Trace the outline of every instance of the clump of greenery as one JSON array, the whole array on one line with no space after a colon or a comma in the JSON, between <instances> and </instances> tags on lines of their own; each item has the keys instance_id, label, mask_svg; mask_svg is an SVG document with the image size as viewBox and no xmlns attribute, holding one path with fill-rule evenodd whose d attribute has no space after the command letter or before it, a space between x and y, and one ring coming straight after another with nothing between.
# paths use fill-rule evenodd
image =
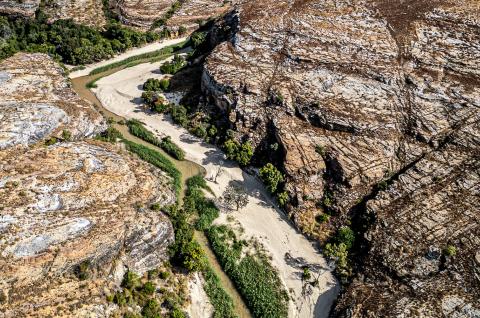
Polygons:
<instances>
[{"instance_id":1,"label":"clump of greenery","mask_svg":"<svg viewBox=\"0 0 480 318\"><path fill-rule=\"evenodd\" d=\"M457 252L456 247L452 245L447 245L443 250L443 254L448 257L455 256Z\"/></svg>"},{"instance_id":2,"label":"clump of greenery","mask_svg":"<svg viewBox=\"0 0 480 318\"><path fill-rule=\"evenodd\" d=\"M289 196L287 192L285 191L278 193L277 198L279 205L283 207L284 206L288 203L289 199Z\"/></svg>"},{"instance_id":3,"label":"clump of greenery","mask_svg":"<svg viewBox=\"0 0 480 318\"><path fill-rule=\"evenodd\" d=\"M72 135L70 131L68 130L63 130L62 133L62 139L65 141L71 141L72 137Z\"/></svg>"},{"instance_id":4,"label":"clump of greenery","mask_svg":"<svg viewBox=\"0 0 480 318\"><path fill-rule=\"evenodd\" d=\"M171 113L172 119L175 123L184 127L188 124L188 121L187 110L184 106L180 105L179 105L171 108Z\"/></svg>"},{"instance_id":5,"label":"clump of greenery","mask_svg":"<svg viewBox=\"0 0 480 318\"><path fill-rule=\"evenodd\" d=\"M178 160L184 160L185 154L185 152L177 145L172 141L170 135L166 137L162 138L160 145L161 148L167 153L173 157Z\"/></svg>"},{"instance_id":6,"label":"clump of greenery","mask_svg":"<svg viewBox=\"0 0 480 318\"><path fill-rule=\"evenodd\" d=\"M228 139L224 144L225 153L228 159L237 161L241 166L245 166L249 164L251 159L253 155L253 149L251 143L247 141L241 144L237 141L232 139Z\"/></svg>"},{"instance_id":7,"label":"clump of greenery","mask_svg":"<svg viewBox=\"0 0 480 318\"><path fill-rule=\"evenodd\" d=\"M281 172L274 166L270 163L267 163L266 165L259 170L259 173L260 177L265 184L267 188L271 193L275 193L278 187L279 183L283 182L284 178Z\"/></svg>"},{"instance_id":8,"label":"clump of greenery","mask_svg":"<svg viewBox=\"0 0 480 318\"><path fill-rule=\"evenodd\" d=\"M315 220L319 223L325 223L329 221L330 219L330 215L326 214L327 213L323 213L318 215L315 217Z\"/></svg>"},{"instance_id":9,"label":"clump of greenery","mask_svg":"<svg viewBox=\"0 0 480 318\"><path fill-rule=\"evenodd\" d=\"M283 288L277 272L270 264L267 257L258 250L253 254L248 254L242 257L242 248L244 244L236 238L235 233L228 227L224 225L220 226L212 226L207 232L207 236L214 251L221 265L224 270L234 283L251 311L254 317L287 317L288 313L288 294Z\"/></svg>"},{"instance_id":10,"label":"clump of greenery","mask_svg":"<svg viewBox=\"0 0 480 318\"><path fill-rule=\"evenodd\" d=\"M119 23L113 22L108 23L103 31L73 22L73 20L59 20L49 23L48 18L41 10L37 10L35 19L26 19L16 16L0 16L0 29L4 35L4 43L0 47L0 59L10 56L19 51L36 52L46 53L65 63L73 65L83 65L110 58L115 54L151 41L157 40L159 36L153 33L143 33L123 26Z\"/></svg>"},{"instance_id":11,"label":"clump of greenery","mask_svg":"<svg viewBox=\"0 0 480 318\"><path fill-rule=\"evenodd\" d=\"M55 137L49 137L49 138L45 140L44 144L46 145L44 146L50 146L56 144L59 140Z\"/></svg>"},{"instance_id":12,"label":"clump of greenery","mask_svg":"<svg viewBox=\"0 0 480 318\"><path fill-rule=\"evenodd\" d=\"M311 277L311 273L309 268L307 267L309 266L305 266L303 269L302 278L302 280L309 280Z\"/></svg>"},{"instance_id":13,"label":"clump of greenery","mask_svg":"<svg viewBox=\"0 0 480 318\"><path fill-rule=\"evenodd\" d=\"M316 145L315 150L320 156L325 157L326 153L326 152L325 148L321 145Z\"/></svg>"},{"instance_id":14,"label":"clump of greenery","mask_svg":"<svg viewBox=\"0 0 480 318\"><path fill-rule=\"evenodd\" d=\"M191 214L196 213L199 217L196 222L195 226L197 230L206 230L219 215L219 212L213 201L206 198L203 192L203 190L211 191L207 185L203 177L198 175L187 180L187 189L186 194L184 200L184 208L187 213Z\"/></svg>"},{"instance_id":15,"label":"clump of greenery","mask_svg":"<svg viewBox=\"0 0 480 318\"><path fill-rule=\"evenodd\" d=\"M190 42L192 46L194 49L198 47L203 43L205 42L207 34L207 32L200 31L198 32L194 32L190 37Z\"/></svg>"},{"instance_id":16,"label":"clump of greenery","mask_svg":"<svg viewBox=\"0 0 480 318\"><path fill-rule=\"evenodd\" d=\"M76 266L74 270L74 274L76 275L79 280L85 280L89 278L90 261L87 260L80 263L80 264Z\"/></svg>"},{"instance_id":17,"label":"clump of greenery","mask_svg":"<svg viewBox=\"0 0 480 318\"><path fill-rule=\"evenodd\" d=\"M163 16L155 21L152 25L150 29L152 30L165 25L170 18L174 15L174 13L180 9L182 5L182 1L178 0L179 1L175 1Z\"/></svg>"},{"instance_id":18,"label":"clump of greenery","mask_svg":"<svg viewBox=\"0 0 480 318\"><path fill-rule=\"evenodd\" d=\"M123 137L121 133L118 130L111 126L109 126L106 130L95 137L95 139L107 142L114 143L119 139L123 139Z\"/></svg>"},{"instance_id":19,"label":"clump of greenery","mask_svg":"<svg viewBox=\"0 0 480 318\"><path fill-rule=\"evenodd\" d=\"M326 256L336 260L337 265L336 270L337 274L344 280L351 276L352 270L350 263L348 259L349 251L353 246L355 239L355 234L351 228L347 226L343 226L338 230L336 235L333 239L331 243L326 244L325 249L325 254Z\"/></svg>"},{"instance_id":20,"label":"clump of greenery","mask_svg":"<svg viewBox=\"0 0 480 318\"><path fill-rule=\"evenodd\" d=\"M160 70L162 73L167 74L175 74L184 67L185 67L187 63L186 62L184 58L177 54L175 54L173 60L170 62L166 62L161 65Z\"/></svg>"},{"instance_id":21,"label":"clump of greenery","mask_svg":"<svg viewBox=\"0 0 480 318\"><path fill-rule=\"evenodd\" d=\"M161 80L153 78L149 78L143 85L143 90L146 91L154 91L152 92L159 91L167 91L170 84L170 81L167 79L161 79Z\"/></svg>"}]
</instances>

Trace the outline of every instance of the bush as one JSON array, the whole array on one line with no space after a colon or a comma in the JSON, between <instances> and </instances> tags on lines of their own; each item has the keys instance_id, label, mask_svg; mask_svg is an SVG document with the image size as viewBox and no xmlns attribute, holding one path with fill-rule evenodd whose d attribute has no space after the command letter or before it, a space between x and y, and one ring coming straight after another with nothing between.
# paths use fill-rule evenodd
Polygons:
<instances>
[{"instance_id":1,"label":"bush","mask_svg":"<svg viewBox=\"0 0 480 318\"><path fill-rule=\"evenodd\" d=\"M160 147L167 153L178 160L184 160L185 154L185 152L177 145L172 141L170 136L169 136L162 138L160 145Z\"/></svg>"},{"instance_id":2,"label":"bush","mask_svg":"<svg viewBox=\"0 0 480 318\"><path fill-rule=\"evenodd\" d=\"M163 63L160 67L160 71L165 74L175 74L185 66L186 66L186 62L184 58L179 55L176 54L171 62L167 62Z\"/></svg>"},{"instance_id":3,"label":"bush","mask_svg":"<svg viewBox=\"0 0 480 318\"><path fill-rule=\"evenodd\" d=\"M143 85L143 90L148 91L166 91L170 85L170 81L168 79L164 79L158 80L160 79L149 78Z\"/></svg>"},{"instance_id":4,"label":"bush","mask_svg":"<svg viewBox=\"0 0 480 318\"><path fill-rule=\"evenodd\" d=\"M187 110L184 106L180 105L176 106L171 108L171 115L174 122L179 125L184 126L186 126L188 122L187 111Z\"/></svg>"},{"instance_id":5,"label":"bush","mask_svg":"<svg viewBox=\"0 0 480 318\"><path fill-rule=\"evenodd\" d=\"M347 226L344 226L339 229L335 239L338 244L345 244L345 245L348 250L352 248L355 240L355 234L351 228Z\"/></svg>"},{"instance_id":6,"label":"bush","mask_svg":"<svg viewBox=\"0 0 480 318\"><path fill-rule=\"evenodd\" d=\"M284 206L288 203L289 199L289 195L288 194L285 190L277 195L277 199L279 203L280 206Z\"/></svg>"},{"instance_id":7,"label":"bush","mask_svg":"<svg viewBox=\"0 0 480 318\"><path fill-rule=\"evenodd\" d=\"M72 137L71 132L68 130L63 130L62 133L62 139L65 141L71 141Z\"/></svg>"},{"instance_id":8,"label":"bush","mask_svg":"<svg viewBox=\"0 0 480 318\"><path fill-rule=\"evenodd\" d=\"M318 223L325 223L329 221L330 217L330 215L323 213L321 214L316 216L315 219Z\"/></svg>"},{"instance_id":9,"label":"bush","mask_svg":"<svg viewBox=\"0 0 480 318\"><path fill-rule=\"evenodd\" d=\"M190 40L191 44L193 48L196 48L200 46L203 42L205 42L207 34L206 32L195 32L191 35Z\"/></svg>"},{"instance_id":10,"label":"bush","mask_svg":"<svg viewBox=\"0 0 480 318\"><path fill-rule=\"evenodd\" d=\"M139 287L140 281L138 275L133 272L129 271L127 271L127 272L124 276L121 286L130 290L136 288L138 285Z\"/></svg>"},{"instance_id":11,"label":"bush","mask_svg":"<svg viewBox=\"0 0 480 318\"><path fill-rule=\"evenodd\" d=\"M152 282L148 281L143 286L142 292L148 295L153 295L155 292L156 288L154 284Z\"/></svg>"},{"instance_id":12,"label":"bush","mask_svg":"<svg viewBox=\"0 0 480 318\"><path fill-rule=\"evenodd\" d=\"M276 192L279 183L283 182L284 178L281 172L274 166L270 163L268 163L263 167L259 170L260 177L265 184L268 190L272 193Z\"/></svg>"},{"instance_id":13,"label":"bush","mask_svg":"<svg viewBox=\"0 0 480 318\"><path fill-rule=\"evenodd\" d=\"M143 307L141 312L143 317L144 318L160 318L161 316L161 308L157 301L153 299L149 299Z\"/></svg>"},{"instance_id":14,"label":"bush","mask_svg":"<svg viewBox=\"0 0 480 318\"><path fill-rule=\"evenodd\" d=\"M251 159L253 155L253 149L251 145L248 141L242 144L235 140L229 139L224 143L224 147L226 155L228 159L237 161L241 166L245 166L249 164Z\"/></svg>"},{"instance_id":15,"label":"bush","mask_svg":"<svg viewBox=\"0 0 480 318\"><path fill-rule=\"evenodd\" d=\"M109 126L106 130L95 137L95 139L107 142L114 143L119 139L123 139L123 137L121 133L118 130L111 126Z\"/></svg>"},{"instance_id":16,"label":"bush","mask_svg":"<svg viewBox=\"0 0 480 318\"><path fill-rule=\"evenodd\" d=\"M456 255L457 251L455 246L451 245L448 245L444 248L443 253L444 255L449 257L454 256Z\"/></svg>"}]
</instances>

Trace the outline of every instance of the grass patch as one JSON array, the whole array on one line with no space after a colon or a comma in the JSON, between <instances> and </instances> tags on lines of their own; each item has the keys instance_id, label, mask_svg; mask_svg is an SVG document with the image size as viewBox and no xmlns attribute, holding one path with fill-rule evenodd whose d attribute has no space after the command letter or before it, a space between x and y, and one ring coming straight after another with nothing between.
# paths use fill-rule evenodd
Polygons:
<instances>
[{"instance_id":1,"label":"grass patch","mask_svg":"<svg viewBox=\"0 0 480 318\"><path fill-rule=\"evenodd\" d=\"M123 66L130 67L144 62L146 62L142 60L149 60L152 62L164 59L183 47L186 41L174 45L168 46L158 50L137 55L129 57L123 60L93 69L88 75L94 75L110 70Z\"/></svg>"},{"instance_id":2,"label":"grass patch","mask_svg":"<svg viewBox=\"0 0 480 318\"><path fill-rule=\"evenodd\" d=\"M207 232L207 236L210 242L212 248L225 272L232 280L251 311L254 317L288 317L288 294L283 288L276 269L271 266L266 256L261 251L257 251L253 254L248 253L242 257L242 249L245 243L237 239L235 234L228 226L223 225L219 226L211 226Z\"/></svg>"},{"instance_id":3,"label":"grass patch","mask_svg":"<svg viewBox=\"0 0 480 318\"><path fill-rule=\"evenodd\" d=\"M187 180L187 189L186 194L184 200L184 209L189 213L194 214L194 213L198 214L198 218L195 224L195 229L204 231L208 229L216 218L219 216L219 211L212 200L206 199L203 190L212 191L207 185L203 177L198 175L191 178Z\"/></svg>"},{"instance_id":4,"label":"grass patch","mask_svg":"<svg viewBox=\"0 0 480 318\"><path fill-rule=\"evenodd\" d=\"M160 141L152 132L145 128L141 122L135 119L127 120L127 125L131 134L151 144L161 148L167 153L174 158L178 160L184 160L185 152L168 137L163 138Z\"/></svg>"}]
</instances>

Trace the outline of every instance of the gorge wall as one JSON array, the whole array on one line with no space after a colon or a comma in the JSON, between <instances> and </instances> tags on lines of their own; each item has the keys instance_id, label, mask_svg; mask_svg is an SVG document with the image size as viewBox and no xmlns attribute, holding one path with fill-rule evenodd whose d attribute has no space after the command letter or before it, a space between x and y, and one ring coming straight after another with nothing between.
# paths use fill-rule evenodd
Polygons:
<instances>
[{"instance_id":1,"label":"gorge wall","mask_svg":"<svg viewBox=\"0 0 480 318\"><path fill-rule=\"evenodd\" d=\"M106 129L104 119L90 103L79 98L72 90L63 70L47 55L19 53L0 63L0 119L0 269L0 317L104 317L112 315L118 306L106 300L106 295L119 286L127 269L140 273L156 268L168 259L167 248L173 241L173 228L167 217L160 212L148 209L151 204L169 205L176 202L172 179L163 172L129 154L119 146L86 138ZM57 142L47 146L44 141L57 136ZM68 129L70 138L64 137Z\"/></svg>"},{"instance_id":2,"label":"gorge wall","mask_svg":"<svg viewBox=\"0 0 480 318\"><path fill-rule=\"evenodd\" d=\"M215 112L223 112L238 139L251 141L258 154L277 160L286 175L286 188L292 198L288 210L299 229L323 242L341 225L351 225L358 234L356 256L357 274L336 307L334 316L357 317L407 317L417 313L425 317L480 315L479 191L480 155L480 4L476 1L267 1L245 1L215 27L208 41L216 46L206 59L202 79L202 88L208 101L215 106ZM315 218L328 208L334 214L329 222L317 222ZM278 152L271 152L274 141L280 145ZM455 247L455 256L444 251L448 247Z\"/></svg>"}]
</instances>

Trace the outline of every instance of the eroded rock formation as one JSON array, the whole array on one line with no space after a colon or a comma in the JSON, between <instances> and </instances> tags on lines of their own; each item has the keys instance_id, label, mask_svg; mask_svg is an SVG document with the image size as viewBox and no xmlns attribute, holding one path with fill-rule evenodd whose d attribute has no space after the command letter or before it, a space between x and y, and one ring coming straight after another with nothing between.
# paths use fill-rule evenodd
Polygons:
<instances>
[{"instance_id":1,"label":"eroded rock formation","mask_svg":"<svg viewBox=\"0 0 480 318\"><path fill-rule=\"evenodd\" d=\"M55 136L63 139L67 136L72 140L93 136L106 128L105 120L88 102L82 99L70 88L70 84L65 78L63 69L49 57L44 54L30 54L20 53L0 62L0 149L15 145L29 145L51 136Z\"/></svg>"},{"instance_id":2,"label":"eroded rock formation","mask_svg":"<svg viewBox=\"0 0 480 318\"><path fill-rule=\"evenodd\" d=\"M477 314L480 307L479 219L480 119L480 4L476 1L275 1L246 1L216 27L209 40L214 43L227 24L231 33L226 41L220 42L206 60L201 85L208 99L226 114L239 139L249 139L260 153L268 153L272 142L278 142L287 179L286 187L292 197L289 210L297 225L305 232L324 241L332 230L351 219L362 237L365 230L365 254L360 258L360 275L339 303L335 315L356 316L411 316L417 311L427 316ZM337 214L330 222L320 223L315 220L327 203ZM444 256L446 246L456 246L456 256Z\"/></svg>"},{"instance_id":3,"label":"eroded rock formation","mask_svg":"<svg viewBox=\"0 0 480 318\"><path fill-rule=\"evenodd\" d=\"M103 129L103 120L90 103L82 100L68 87L67 79L56 64L43 54L18 54L1 64L0 95L5 98L0 107L0 131L7 132L7 140L0 154L0 317L36 317L57 316L80 317L108 317L117 307L106 301L106 294L118 288L126 269L141 273L156 268L168 259L167 248L174 240L173 229L167 217L160 212L148 209L151 204L169 205L176 202L172 179L160 170L134 157L119 146L98 141L86 140L59 142L46 147L41 140L67 127L72 133L72 139L82 139Z\"/></svg>"}]
</instances>

